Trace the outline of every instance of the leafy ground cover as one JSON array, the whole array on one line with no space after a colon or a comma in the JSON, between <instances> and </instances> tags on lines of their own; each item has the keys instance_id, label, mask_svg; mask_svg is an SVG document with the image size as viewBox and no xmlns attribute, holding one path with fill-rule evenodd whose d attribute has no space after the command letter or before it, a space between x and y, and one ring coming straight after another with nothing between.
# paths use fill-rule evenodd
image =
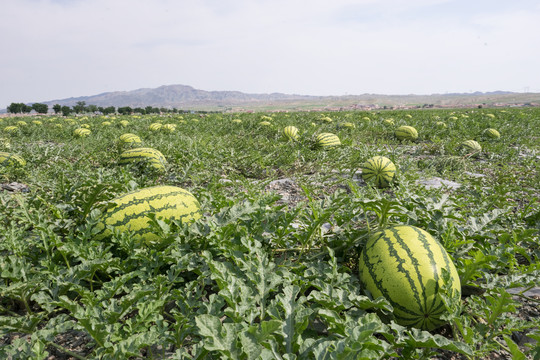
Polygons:
<instances>
[{"instance_id":1,"label":"leafy ground cover","mask_svg":"<svg viewBox=\"0 0 540 360\"><path fill-rule=\"evenodd\" d=\"M16 130L1 132L0 150L18 154L27 161L26 167L1 166L0 221L0 358L12 359L121 359L136 358L327 359L423 359L540 358L539 304L540 254L540 173L540 109L500 109L358 112L318 112L102 117L98 116L3 118L0 127L17 126ZM393 320L391 306L384 298L372 299L358 281L358 257L369 235L391 224L410 224L428 231L444 245L457 266L463 287L461 306L448 308L448 324L432 333L398 326ZM98 241L93 237L100 208L109 200L128 191L160 184L177 185L190 191L201 201L204 217L189 225L153 217L152 224L163 242L150 246L132 241L130 233L115 233L110 239ZM134 166L119 166L119 136L126 133L138 134L144 146L160 150L169 161L165 175ZM394 185L383 191L364 184L358 171L365 160L378 154L390 158L398 168ZM342 146L317 150L313 138L324 131L339 135ZM394 129L402 125L415 126L420 136L416 142L399 142L393 135ZM280 131L289 124L299 128L298 141L285 141ZM472 138L481 144L482 152L463 151L459 144ZM150 123L177 124L173 132L149 131ZM482 134L486 128L498 129L502 138L488 141ZM92 132L86 137L74 137L73 130L87 126Z\"/></svg>"}]
</instances>

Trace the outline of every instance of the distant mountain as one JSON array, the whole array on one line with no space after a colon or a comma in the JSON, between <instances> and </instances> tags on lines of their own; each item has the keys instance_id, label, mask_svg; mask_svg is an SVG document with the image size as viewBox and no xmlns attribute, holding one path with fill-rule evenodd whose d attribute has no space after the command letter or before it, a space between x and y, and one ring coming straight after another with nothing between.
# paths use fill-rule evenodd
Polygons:
<instances>
[{"instance_id":1,"label":"distant mountain","mask_svg":"<svg viewBox=\"0 0 540 360\"><path fill-rule=\"evenodd\" d=\"M73 106L83 100L87 105L123 107L128 106L133 108L150 106L155 107L175 108L185 110L237 111L250 110L314 110L395 109L429 107L460 108L458 107L540 105L540 93L519 93L504 91L461 93L454 93L423 95L393 95L371 94L332 96L318 96L276 93L264 94L252 94L235 91L211 91L199 90L187 85L165 85L155 88L142 88L137 90L108 92L91 96L85 96L39 102L49 105L50 110L54 104ZM3 109L0 113L7 111Z\"/></svg>"},{"instance_id":2,"label":"distant mountain","mask_svg":"<svg viewBox=\"0 0 540 360\"><path fill-rule=\"evenodd\" d=\"M263 94L250 94L237 91L211 91L199 90L187 85L166 85L156 88L143 88L131 91L122 91L108 92L91 96L73 97L71 98L42 102L51 106L55 104L70 106L76 105L77 102L84 101L87 105L91 104L104 107L111 106L119 107L128 106L133 108L150 106L157 107L166 107L183 109L187 108L214 107L225 107L236 106L244 104L261 103L266 103L280 101L312 100L319 98L315 96L291 95L279 93Z\"/></svg>"}]
</instances>

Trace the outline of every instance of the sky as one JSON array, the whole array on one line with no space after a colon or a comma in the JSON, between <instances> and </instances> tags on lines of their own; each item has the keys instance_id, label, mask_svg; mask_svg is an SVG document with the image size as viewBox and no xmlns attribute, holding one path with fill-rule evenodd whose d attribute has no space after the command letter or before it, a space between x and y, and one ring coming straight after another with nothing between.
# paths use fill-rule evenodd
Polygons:
<instances>
[{"instance_id":1,"label":"sky","mask_svg":"<svg viewBox=\"0 0 540 360\"><path fill-rule=\"evenodd\" d=\"M421 94L485 91L540 92L540 1L535 0L47 0L0 0L0 109L14 102L29 103L176 84L188 85L201 90L231 90L249 93L279 93L310 95Z\"/></svg>"}]
</instances>

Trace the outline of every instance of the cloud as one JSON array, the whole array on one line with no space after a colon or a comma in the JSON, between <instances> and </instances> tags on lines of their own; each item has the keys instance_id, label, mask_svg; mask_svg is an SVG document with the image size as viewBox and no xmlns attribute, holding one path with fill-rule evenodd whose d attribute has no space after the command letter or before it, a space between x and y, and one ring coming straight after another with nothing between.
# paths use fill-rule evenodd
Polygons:
<instances>
[{"instance_id":1,"label":"cloud","mask_svg":"<svg viewBox=\"0 0 540 360\"><path fill-rule=\"evenodd\" d=\"M282 92L321 95L374 92L381 93L427 93L453 91L521 90L538 83L539 71L533 62L540 57L540 44L536 34L540 33L540 7L533 1L504 2L439 0L380 1L370 0L301 1L297 0L256 1L230 0L175 1L171 0L77 0L73 1L45 0L22 0L4 3L0 31L8 36L0 37L0 47L10 50L0 57L1 79L7 90L0 90L0 107L11 102L36 101L179 83L207 90L238 90L248 92Z\"/></svg>"}]
</instances>

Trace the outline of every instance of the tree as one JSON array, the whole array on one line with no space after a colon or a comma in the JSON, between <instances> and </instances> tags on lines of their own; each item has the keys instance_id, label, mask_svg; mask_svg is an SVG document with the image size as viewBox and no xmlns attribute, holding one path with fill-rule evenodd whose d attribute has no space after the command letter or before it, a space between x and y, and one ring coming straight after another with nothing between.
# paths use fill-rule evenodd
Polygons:
<instances>
[{"instance_id":1,"label":"tree","mask_svg":"<svg viewBox=\"0 0 540 360\"><path fill-rule=\"evenodd\" d=\"M17 113L22 113L22 106L25 104L21 103L12 103L7 107L7 111L10 113L16 114Z\"/></svg>"},{"instance_id":2,"label":"tree","mask_svg":"<svg viewBox=\"0 0 540 360\"><path fill-rule=\"evenodd\" d=\"M138 108L133 109L134 113L138 113L142 115L145 115L146 114L146 110L140 107L136 107Z\"/></svg>"},{"instance_id":3,"label":"tree","mask_svg":"<svg viewBox=\"0 0 540 360\"><path fill-rule=\"evenodd\" d=\"M72 109L68 106L62 106L61 109L63 116L69 116L69 115L72 111Z\"/></svg>"},{"instance_id":4,"label":"tree","mask_svg":"<svg viewBox=\"0 0 540 360\"><path fill-rule=\"evenodd\" d=\"M85 107L86 103L85 101L78 101L74 107L73 105L73 111L78 114L84 113L86 109Z\"/></svg>"},{"instance_id":5,"label":"tree","mask_svg":"<svg viewBox=\"0 0 540 360\"><path fill-rule=\"evenodd\" d=\"M42 114L46 114L48 111L48 105L40 103L36 103L32 104L32 109L36 111L38 113Z\"/></svg>"},{"instance_id":6,"label":"tree","mask_svg":"<svg viewBox=\"0 0 540 360\"><path fill-rule=\"evenodd\" d=\"M117 109L118 113L124 115L128 115L132 113L133 111L133 109L131 107L127 106L123 107L120 107Z\"/></svg>"},{"instance_id":7,"label":"tree","mask_svg":"<svg viewBox=\"0 0 540 360\"><path fill-rule=\"evenodd\" d=\"M62 106L59 104L55 104L53 107L53 112L54 110L55 114L59 114L62 110Z\"/></svg>"},{"instance_id":8,"label":"tree","mask_svg":"<svg viewBox=\"0 0 540 360\"><path fill-rule=\"evenodd\" d=\"M117 111L116 110L114 106L110 106L106 108L102 108L101 112L105 115L113 114Z\"/></svg>"},{"instance_id":9,"label":"tree","mask_svg":"<svg viewBox=\"0 0 540 360\"><path fill-rule=\"evenodd\" d=\"M98 111L98 107L96 105L92 105L92 104L87 106L87 112L92 113L96 113L94 112Z\"/></svg>"}]
</instances>

